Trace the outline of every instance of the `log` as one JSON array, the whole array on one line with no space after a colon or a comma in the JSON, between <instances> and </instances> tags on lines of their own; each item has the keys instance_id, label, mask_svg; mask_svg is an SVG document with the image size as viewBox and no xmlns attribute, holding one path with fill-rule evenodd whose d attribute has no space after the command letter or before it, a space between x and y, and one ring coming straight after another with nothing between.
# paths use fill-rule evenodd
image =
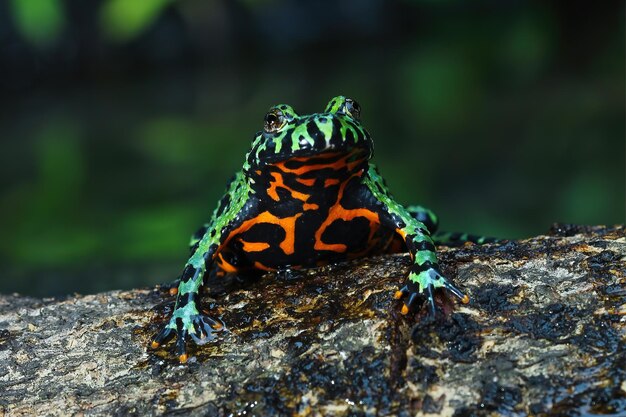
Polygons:
<instances>
[{"instance_id":1,"label":"log","mask_svg":"<svg viewBox=\"0 0 626 417\"><path fill-rule=\"evenodd\" d=\"M430 320L424 308L406 317L399 314L400 303L391 297L411 265L407 254L382 256L308 270L269 274L255 281L222 280L204 298L203 308L222 318L228 327L212 342L190 349L190 361L179 365L168 345L153 351L146 346L173 306L173 298L162 288L40 299L16 295L0 295L0 416L51 415L332 416L394 416L581 415L626 413L626 227L588 227L555 225L547 236L480 246L471 244L458 248L441 248L442 269L472 298L468 305L460 305L439 294L437 301L444 314Z\"/></svg>"}]
</instances>

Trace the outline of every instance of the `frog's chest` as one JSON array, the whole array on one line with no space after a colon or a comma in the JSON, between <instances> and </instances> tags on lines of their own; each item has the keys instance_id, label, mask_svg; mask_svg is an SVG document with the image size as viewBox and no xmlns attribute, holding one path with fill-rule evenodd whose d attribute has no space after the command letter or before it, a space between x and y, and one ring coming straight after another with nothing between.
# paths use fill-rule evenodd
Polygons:
<instances>
[{"instance_id":1,"label":"frog's chest","mask_svg":"<svg viewBox=\"0 0 626 417\"><path fill-rule=\"evenodd\" d=\"M222 262L236 269L250 267L261 269L273 269L310 267L364 255L381 243L380 222L377 214L369 210L359 207L359 191L363 186L361 182L362 170L355 169L340 157L326 159L323 164L318 160L276 164L259 176L259 186L256 193L259 214L249 220L229 238L229 242L220 258Z\"/></svg>"}]
</instances>

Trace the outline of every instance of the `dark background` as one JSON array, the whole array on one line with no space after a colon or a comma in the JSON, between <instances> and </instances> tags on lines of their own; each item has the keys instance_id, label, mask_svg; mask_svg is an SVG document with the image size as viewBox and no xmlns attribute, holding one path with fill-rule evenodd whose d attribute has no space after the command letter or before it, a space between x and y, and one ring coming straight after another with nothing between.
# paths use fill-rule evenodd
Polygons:
<instances>
[{"instance_id":1,"label":"dark background","mask_svg":"<svg viewBox=\"0 0 626 417\"><path fill-rule=\"evenodd\" d=\"M375 139L376 162L399 201L427 205L439 214L443 228L517 239L545 232L553 222L608 224L625 222L624 9L622 2L434 1L384 1L190 0L0 1L0 292L52 295L149 285L174 279L186 260L189 235L209 217L229 177L240 168L254 132L261 128L263 115L271 105L286 101L302 113L320 112L331 97L342 93L360 101L363 122Z\"/></svg>"}]
</instances>

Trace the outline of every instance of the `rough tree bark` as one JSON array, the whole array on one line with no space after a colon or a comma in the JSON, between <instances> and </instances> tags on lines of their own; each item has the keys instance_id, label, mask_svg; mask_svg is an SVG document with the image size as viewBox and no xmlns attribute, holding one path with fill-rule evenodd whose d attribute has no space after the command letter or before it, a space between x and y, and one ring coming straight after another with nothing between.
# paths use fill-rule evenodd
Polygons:
<instances>
[{"instance_id":1,"label":"rough tree bark","mask_svg":"<svg viewBox=\"0 0 626 417\"><path fill-rule=\"evenodd\" d=\"M441 250L442 267L472 298L470 305L453 305L446 299L437 300L447 313L446 319L426 320L421 312L408 318L398 315L399 305L391 296L410 266L407 254L379 257L292 274L268 275L253 283L230 282L207 296L206 308L221 316L230 328L215 341L191 351L191 361L178 365L166 347L153 353L145 348L174 301L163 290L143 289L55 299L37 299L13 295L0 296L0 415L12 415L245 415L355 416L392 415L407 416L433 414L462 416L479 415L583 415L626 412L626 228L556 226L548 236L498 244ZM219 304L210 304L212 296Z\"/></svg>"}]
</instances>

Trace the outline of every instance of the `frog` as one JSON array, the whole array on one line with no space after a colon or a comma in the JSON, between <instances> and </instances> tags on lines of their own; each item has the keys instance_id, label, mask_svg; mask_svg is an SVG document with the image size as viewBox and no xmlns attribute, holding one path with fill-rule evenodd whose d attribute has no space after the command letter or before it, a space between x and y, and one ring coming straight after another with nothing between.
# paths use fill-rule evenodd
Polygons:
<instances>
[{"instance_id":1,"label":"frog","mask_svg":"<svg viewBox=\"0 0 626 417\"><path fill-rule=\"evenodd\" d=\"M361 121L361 107L355 99L338 95L330 100L323 112L300 116L290 105L282 104L271 107L264 117L263 129L256 133L241 169L229 182L210 219L190 239L190 255L177 282L171 292L176 295L175 306L169 318L152 340L151 347L156 349L175 338L175 353L182 364L188 360L187 343L202 344L214 339L216 333L224 330L225 323L201 310L198 305L201 290L206 289L207 275L222 277L226 275L311 268L375 255L405 252L409 253L411 265L404 281L392 297L402 301L401 314L407 315L423 304L432 316L438 313L434 293L440 290L467 304L470 298L442 273L436 250L438 244L458 245L465 242L486 243L494 239L465 234L437 233L438 218L432 211L421 206L402 206L392 195L378 169L371 161L373 154L373 140Z\"/></svg>"}]
</instances>

